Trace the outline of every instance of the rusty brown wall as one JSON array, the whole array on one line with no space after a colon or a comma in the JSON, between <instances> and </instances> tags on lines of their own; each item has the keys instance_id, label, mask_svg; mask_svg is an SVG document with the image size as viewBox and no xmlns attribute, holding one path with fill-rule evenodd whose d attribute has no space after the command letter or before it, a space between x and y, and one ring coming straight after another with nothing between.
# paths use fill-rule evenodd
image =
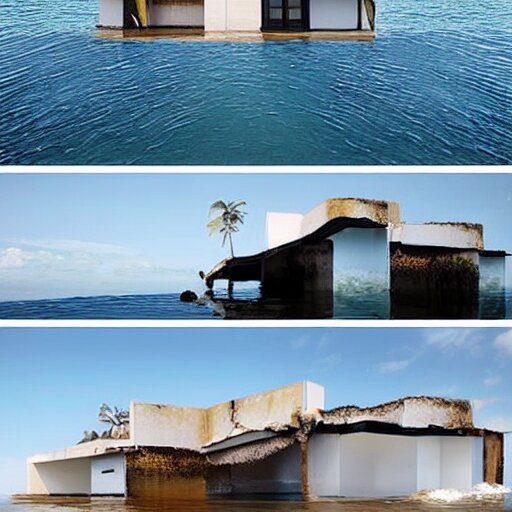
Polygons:
<instances>
[{"instance_id":1,"label":"rusty brown wall","mask_svg":"<svg viewBox=\"0 0 512 512\"><path fill-rule=\"evenodd\" d=\"M485 431L483 436L484 446L484 481L490 484L503 484L504 460L504 437L502 433L496 432Z\"/></svg>"},{"instance_id":2,"label":"rusty brown wall","mask_svg":"<svg viewBox=\"0 0 512 512\"><path fill-rule=\"evenodd\" d=\"M206 496L206 482L205 477L208 465L204 456L198 453L188 450L165 448L143 448L126 456L126 468L127 490L128 496L140 497L171 498L201 499Z\"/></svg>"},{"instance_id":3,"label":"rusty brown wall","mask_svg":"<svg viewBox=\"0 0 512 512\"><path fill-rule=\"evenodd\" d=\"M479 276L478 267L469 259L462 254L458 254L451 251L431 250L421 247L402 246L391 249L391 314L393 318L478 318L479 282Z\"/></svg>"}]
</instances>

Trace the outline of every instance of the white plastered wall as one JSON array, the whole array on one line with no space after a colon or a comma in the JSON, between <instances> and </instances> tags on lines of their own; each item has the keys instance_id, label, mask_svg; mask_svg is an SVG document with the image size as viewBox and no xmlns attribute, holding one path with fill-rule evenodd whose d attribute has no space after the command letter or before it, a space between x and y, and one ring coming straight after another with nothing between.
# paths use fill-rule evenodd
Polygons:
<instances>
[{"instance_id":1,"label":"white plastered wall","mask_svg":"<svg viewBox=\"0 0 512 512\"><path fill-rule=\"evenodd\" d=\"M483 236L480 228L456 223L451 224L402 224L392 228L390 241L395 242L400 242L407 245L436 246L466 249L483 249Z\"/></svg>"},{"instance_id":2,"label":"white plastered wall","mask_svg":"<svg viewBox=\"0 0 512 512\"><path fill-rule=\"evenodd\" d=\"M132 442L136 445L159 446L171 446L177 448L197 449L203 444L205 437L205 416L204 409L185 407L177 407L170 405L151 404L132 402L130 406L130 426Z\"/></svg>"},{"instance_id":3,"label":"white plastered wall","mask_svg":"<svg viewBox=\"0 0 512 512\"><path fill-rule=\"evenodd\" d=\"M99 26L121 28L123 27L124 0L100 0L99 13Z\"/></svg>"},{"instance_id":4,"label":"white plastered wall","mask_svg":"<svg viewBox=\"0 0 512 512\"><path fill-rule=\"evenodd\" d=\"M91 467L90 458L81 458L62 461L39 463L27 463L27 494L39 494L62 495L82 494L87 495L91 493Z\"/></svg>"},{"instance_id":5,"label":"white plastered wall","mask_svg":"<svg viewBox=\"0 0 512 512\"><path fill-rule=\"evenodd\" d=\"M310 0L310 29L339 30L355 30L358 26L358 0Z\"/></svg>"},{"instance_id":6,"label":"white plastered wall","mask_svg":"<svg viewBox=\"0 0 512 512\"><path fill-rule=\"evenodd\" d=\"M151 26L175 26L200 27L204 26L204 5L198 4L180 4L176 5L166 4L157 4L151 3L149 11L150 15L149 17Z\"/></svg>"},{"instance_id":7,"label":"white plastered wall","mask_svg":"<svg viewBox=\"0 0 512 512\"><path fill-rule=\"evenodd\" d=\"M267 245L269 249L273 248L291 241L296 240L302 237L302 226L303 214L290 213L268 212L266 219L266 227Z\"/></svg>"},{"instance_id":8,"label":"white plastered wall","mask_svg":"<svg viewBox=\"0 0 512 512\"><path fill-rule=\"evenodd\" d=\"M123 453L103 456L95 457L91 459L91 494L96 495L125 495L125 457Z\"/></svg>"},{"instance_id":9,"label":"white plastered wall","mask_svg":"<svg viewBox=\"0 0 512 512\"><path fill-rule=\"evenodd\" d=\"M512 488L512 432L504 434L504 485L508 487L508 488Z\"/></svg>"},{"instance_id":10,"label":"white plastered wall","mask_svg":"<svg viewBox=\"0 0 512 512\"><path fill-rule=\"evenodd\" d=\"M204 21L205 31L258 31L261 27L262 16L261 11L261 0L205 0Z\"/></svg>"},{"instance_id":11,"label":"white plastered wall","mask_svg":"<svg viewBox=\"0 0 512 512\"><path fill-rule=\"evenodd\" d=\"M465 491L483 480L483 450L482 439L478 437L442 437L438 436L412 437L365 433L343 434L315 434L310 441L308 451L308 472L310 488L314 496L377 497L403 496L422 489L445 488L452 488Z\"/></svg>"},{"instance_id":12,"label":"white plastered wall","mask_svg":"<svg viewBox=\"0 0 512 512\"><path fill-rule=\"evenodd\" d=\"M316 409L325 409L325 391L324 387L318 384L308 381L304 382L305 389L304 394L303 411L306 412L313 411Z\"/></svg>"}]
</instances>

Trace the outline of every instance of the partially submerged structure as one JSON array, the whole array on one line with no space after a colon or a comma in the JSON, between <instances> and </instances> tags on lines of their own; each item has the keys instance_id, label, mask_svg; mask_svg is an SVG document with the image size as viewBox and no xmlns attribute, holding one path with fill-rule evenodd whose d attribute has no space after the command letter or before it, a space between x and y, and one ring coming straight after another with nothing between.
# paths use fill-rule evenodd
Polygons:
<instances>
[{"instance_id":1,"label":"partially submerged structure","mask_svg":"<svg viewBox=\"0 0 512 512\"><path fill-rule=\"evenodd\" d=\"M374 34L375 7L374 0L100 0L100 27L133 30L155 34L159 31L166 30L172 35L171 29L195 29L195 33L200 30L207 34L224 33L257 33L261 32L274 33L292 33L327 32L351 39L372 39Z\"/></svg>"},{"instance_id":2,"label":"partially submerged structure","mask_svg":"<svg viewBox=\"0 0 512 512\"><path fill-rule=\"evenodd\" d=\"M324 410L324 388L312 382L301 382L296 384L204 408L131 402L129 416L129 433L122 439L102 438L84 442L70 448L29 458L27 464L28 474L27 493L50 495L96 495L194 497L273 494L300 498L329 497L374 497L403 496L423 489L452 488L465 491L480 482L503 483L503 434L474 427L470 402L428 397L408 397L373 407L342 406L331 410Z\"/></svg>"},{"instance_id":3,"label":"partially submerged structure","mask_svg":"<svg viewBox=\"0 0 512 512\"><path fill-rule=\"evenodd\" d=\"M504 318L505 312L505 251L484 249L483 225L459 222L408 224L401 220L399 206L396 202L350 198L327 199L307 214L267 213L267 233L268 249L258 254L223 260L205 275L206 286L212 290L214 299L223 305L226 318L328 318L332 317L351 318ZM260 296L251 300L237 300L231 291L237 282L254 281L260 288ZM215 284L220 280L227 282L228 298L216 293Z\"/></svg>"}]
</instances>

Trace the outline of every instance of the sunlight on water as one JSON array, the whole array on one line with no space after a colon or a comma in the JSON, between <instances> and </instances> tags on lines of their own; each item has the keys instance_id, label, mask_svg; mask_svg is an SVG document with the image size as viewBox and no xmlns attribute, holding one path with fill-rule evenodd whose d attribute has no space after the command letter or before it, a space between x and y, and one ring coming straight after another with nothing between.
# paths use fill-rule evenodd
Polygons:
<instances>
[{"instance_id":1,"label":"sunlight on water","mask_svg":"<svg viewBox=\"0 0 512 512\"><path fill-rule=\"evenodd\" d=\"M508 0L453 0L441 1L382 0L377 2L377 40L372 44L341 42L286 42L246 43L155 41L112 41L96 37L98 0L1 0L0 12L3 22L0 32L0 100L3 109L0 118L0 164L376 164L504 164L512 162L512 90L509 77L512 60L512 3Z\"/></svg>"}]
</instances>

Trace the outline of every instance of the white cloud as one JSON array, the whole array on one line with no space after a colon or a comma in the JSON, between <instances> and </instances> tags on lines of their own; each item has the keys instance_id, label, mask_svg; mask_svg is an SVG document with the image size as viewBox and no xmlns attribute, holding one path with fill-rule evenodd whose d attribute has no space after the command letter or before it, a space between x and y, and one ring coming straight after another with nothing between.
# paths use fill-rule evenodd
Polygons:
<instances>
[{"instance_id":1,"label":"white cloud","mask_svg":"<svg viewBox=\"0 0 512 512\"><path fill-rule=\"evenodd\" d=\"M403 360L399 360L383 362L379 363L375 365L375 369L376 373L381 374L385 374L394 373L402 371L408 367L412 363L413 359L407 359Z\"/></svg>"},{"instance_id":2,"label":"white cloud","mask_svg":"<svg viewBox=\"0 0 512 512\"><path fill-rule=\"evenodd\" d=\"M97 295L108 294L116 295L138 293L167 293L178 292L189 287L201 293L203 285L194 269L175 269L155 264L128 248L113 245L72 240L36 241L31 242L25 240L19 245L0 248L0 301L66 297L81 295Z\"/></svg>"},{"instance_id":3,"label":"white cloud","mask_svg":"<svg viewBox=\"0 0 512 512\"><path fill-rule=\"evenodd\" d=\"M484 398L482 399L476 398L471 400L472 406L475 412L480 410L492 404L500 401L501 399L497 397L492 397L488 398Z\"/></svg>"},{"instance_id":4,"label":"white cloud","mask_svg":"<svg viewBox=\"0 0 512 512\"><path fill-rule=\"evenodd\" d=\"M494 386L500 383L502 379L501 378L500 376L490 376L483 380L484 385L489 387Z\"/></svg>"},{"instance_id":5,"label":"white cloud","mask_svg":"<svg viewBox=\"0 0 512 512\"><path fill-rule=\"evenodd\" d=\"M497 336L494 342L495 347L499 349L503 353L509 356L512 356L512 329L511 329Z\"/></svg>"},{"instance_id":6,"label":"white cloud","mask_svg":"<svg viewBox=\"0 0 512 512\"><path fill-rule=\"evenodd\" d=\"M445 329L438 329L434 328L424 331L424 337L427 345L447 352L464 349L465 350L471 350L479 343L481 338L477 329L463 329L459 328Z\"/></svg>"},{"instance_id":7,"label":"white cloud","mask_svg":"<svg viewBox=\"0 0 512 512\"><path fill-rule=\"evenodd\" d=\"M82 252L92 254L125 254L123 255L133 254L133 251L125 247L117 245L79 240L61 239L38 240L18 239L3 239L2 242L12 245L18 245L24 247L33 247L52 251L69 252Z\"/></svg>"},{"instance_id":8,"label":"white cloud","mask_svg":"<svg viewBox=\"0 0 512 512\"><path fill-rule=\"evenodd\" d=\"M64 260L64 256L41 250L35 251L28 251L15 247L8 247L0 252L0 269L15 268L22 268L30 265L51 266Z\"/></svg>"}]
</instances>

